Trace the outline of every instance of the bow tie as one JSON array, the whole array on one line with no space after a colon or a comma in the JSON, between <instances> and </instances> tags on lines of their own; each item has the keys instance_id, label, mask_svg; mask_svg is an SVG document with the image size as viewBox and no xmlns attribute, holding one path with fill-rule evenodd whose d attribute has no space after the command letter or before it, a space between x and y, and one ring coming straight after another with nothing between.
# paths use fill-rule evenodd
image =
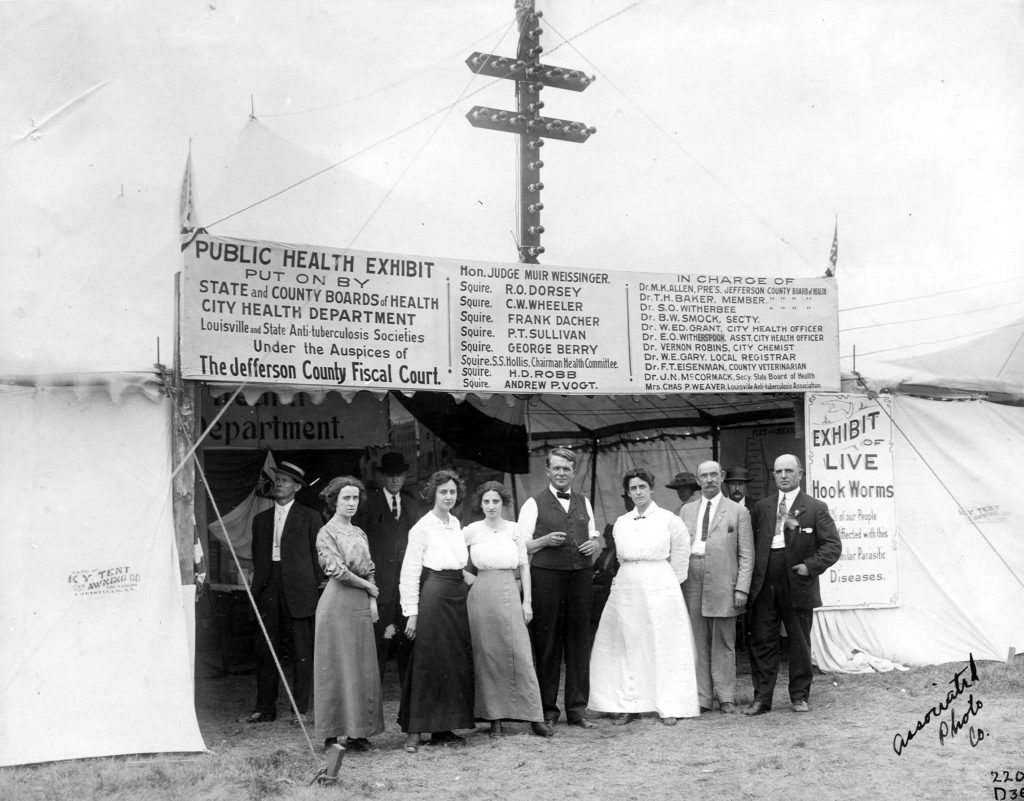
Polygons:
<instances>
[{"instance_id":1,"label":"bow tie","mask_svg":"<svg viewBox=\"0 0 1024 801\"><path fill-rule=\"evenodd\" d=\"M556 491L556 495L559 499L570 500L571 496L570 493L566 492Z\"/></svg>"}]
</instances>

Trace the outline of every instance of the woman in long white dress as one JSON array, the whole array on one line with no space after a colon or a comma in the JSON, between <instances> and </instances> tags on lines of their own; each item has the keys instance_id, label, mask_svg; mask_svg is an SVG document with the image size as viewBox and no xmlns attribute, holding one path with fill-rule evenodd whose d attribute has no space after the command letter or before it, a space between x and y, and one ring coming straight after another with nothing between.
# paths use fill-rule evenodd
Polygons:
<instances>
[{"instance_id":1,"label":"woman in long white dress","mask_svg":"<svg viewBox=\"0 0 1024 801\"><path fill-rule=\"evenodd\" d=\"M637 719L644 712L655 711L665 725L674 725L679 717L699 717L693 637L680 586L687 576L690 543L685 526L677 515L658 506L652 499L653 475L643 468L635 468L624 475L623 486L636 508L618 518L613 529L619 565L596 635L591 660L589 709L618 715L615 724L624 724Z\"/></svg>"},{"instance_id":2,"label":"woman in long white dress","mask_svg":"<svg viewBox=\"0 0 1024 801\"><path fill-rule=\"evenodd\" d=\"M476 572L467 603L473 649L475 680L475 718L491 722L490 737L503 735L502 720L543 722L543 714L540 693L527 626L532 617L530 572L525 540L519 532L517 524L502 517L503 508L512 504L512 497L499 481L487 481L478 488L475 498L485 517L463 529L471 563ZM515 577L516 567L520 572L522 597Z\"/></svg>"}]
</instances>

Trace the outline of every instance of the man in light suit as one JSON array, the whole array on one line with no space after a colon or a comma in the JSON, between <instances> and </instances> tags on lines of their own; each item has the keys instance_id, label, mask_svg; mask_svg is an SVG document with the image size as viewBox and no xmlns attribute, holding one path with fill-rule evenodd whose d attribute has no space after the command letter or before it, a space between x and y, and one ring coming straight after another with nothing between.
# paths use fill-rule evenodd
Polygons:
<instances>
[{"instance_id":1,"label":"man in light suit","mask_svg":"<svg viewBox=\"0 0 1024 801\"><path fill-rule=\"evenodd\" d=\"M779 492L758 502L754 513L755 561L749 603L750 646L754 701L744 714L757 715L771 711L780 658L780 622L786 626L789 651L789 697L794 712L807 712L812 676L810 640L814 608L821 606L819 576L839 559L843 547L836 525L825 503L811 497L801 490L802 465L796 456L786 454L778 457L774 464L774 478Z\"/></svg>"},{"instance_id":2,"label":"man in light suit","mask_svg":"<svg viewBox=\"0 0 1024 801\"><path fill-rule=\"evenodd\" d=\"M305 472L293 463L281 461L276 468L274 486L275 506L254 516L252 546L254 569L251 589L260 615L275 652L280 656L284 639L289 636L292 646L293 670L293 695L300 715L305 722L313 676L314 618L319 597L319 586L324 577L317 558L316 537L324 521L319 512L294 502L296 493L306 484ZM279 677L277 668L261 631L256 632L256 670L257 690L256 709L247 721L256 723L275 721L279 687Z\"/></svg>"},{"instance_id":3,"label":"man in light suit","mask_svg":"<svg viewBox=\"0 0 1024 801\"><path fill-rule=\"evenodd\" d=\"M701 488L701 497L682 506L680 513L691 539L689 569L682 587L694 635L698 693L701 712L710 711L716 698L722 713L735 713L736 669L736 618L746 605L754 563L753 537L749 513L744 507L721 494L722 468L717 462L709 461L698 465L697 477Z\"/></svg>"},{"instance_id":4,"label":"man in light suit","mask_svg":"<svg viewBox=\"0 0 1024 801\"><path fill-rule=\"evenodd\" d=\"M375 567L375 578L379 593L377 600L379 616L374 628L380 674L382 681L388 657L393 651L397 662L400 683L404 684L412 643L405 635L406 619L402 614L399 599L399 576L407 545L409 531L422 515L420 506L411 493L403 489L409 467L402 455L396 452L388 452L381 459L379 470L379 486L358 509L353 522L367 534L371 558Z\"/></svg>"}]
</instances>

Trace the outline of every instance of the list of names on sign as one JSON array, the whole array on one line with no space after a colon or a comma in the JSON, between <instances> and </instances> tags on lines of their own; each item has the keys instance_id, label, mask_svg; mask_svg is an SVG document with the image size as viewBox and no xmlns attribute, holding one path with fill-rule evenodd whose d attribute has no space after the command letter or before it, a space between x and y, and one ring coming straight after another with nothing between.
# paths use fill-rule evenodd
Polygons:
<instances>
[{"instance_id":1,"label":"list of names on sign","mask_svg":"<svg viewBox=\"0 0 1024 801\"><path fill-rule=\"evenodd\" d=\"M639 284L645 390L657 392L715 392L772 389L794 391L820 389L838 348L834 326L828 318L828 307L822 303L835 289L819 281L745 276L715 276L689 273L676 275L673 280L655 279Z\"/></svg>"},{"instance_id":2,"label":"list of names on sign","mask_svg":"<svg viewBox=\"0 0 1024 801\"><path fill-rule=\"evenodd\" d=\"M181 311L183 376L194 379L384 389L581 394L821 390L838 387L837 299L834 280L603 271L533 265L459 261L200 236L185 249Z\"/></svg>"}]
</instances>

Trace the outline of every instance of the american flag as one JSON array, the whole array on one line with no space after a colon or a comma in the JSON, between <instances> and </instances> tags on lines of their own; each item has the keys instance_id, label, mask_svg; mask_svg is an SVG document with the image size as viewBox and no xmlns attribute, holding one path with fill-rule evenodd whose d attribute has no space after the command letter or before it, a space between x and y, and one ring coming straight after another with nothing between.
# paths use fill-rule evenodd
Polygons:
<instances>
[{"instance_id":1,"label":"american flag","mask_svg":"<svg viewBox=\"0 0 1024 801\"><path fill-rule=\"evenodd\" d=\"M180 202L180 234L182 250L184 250L195 236L198 226L197 216L194 199L194 183L191 150L191 143L182 182Z\"/></svg>"},{"instance_id":2,"label":"american flag","mask_svg":"<svg viewBox=\"0 0 1024 801\"><path fill-rule=\"evenodd\" d=\"M834 236L829 259L830 264L826 271L825 276L828 277L834 277L836 270L838 254L838 225L836 220L834 232Z\"/></svg>"}]
</instances>

